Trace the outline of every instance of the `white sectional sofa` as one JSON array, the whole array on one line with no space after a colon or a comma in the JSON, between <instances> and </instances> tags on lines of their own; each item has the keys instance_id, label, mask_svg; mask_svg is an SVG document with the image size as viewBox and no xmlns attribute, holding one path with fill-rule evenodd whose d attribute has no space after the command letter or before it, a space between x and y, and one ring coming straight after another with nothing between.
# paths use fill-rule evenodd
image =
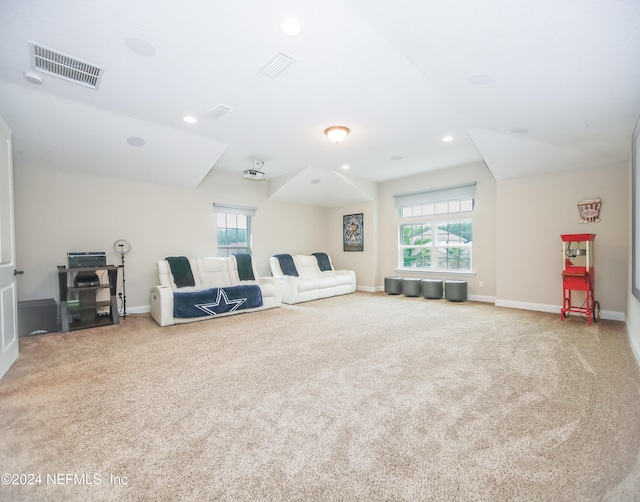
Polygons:
<instances>
[{"instance_id":1,"label":"white sectional sofa","mask_svg":"<svg viewBox=\"0 0 640 502\"><path fill-rule=\"evenodd\" d=\"M273 277L282 281L282 302L286 304L294 304L339 295L352 293L356 291L356 275L354 271L348 270L335 270L329 256L323 253L317 253L313 255L275 255L270 258L270 264ZM294 266L295 270L291 266L291 262ZM324 256L317 257L316 254Z\"/></svg>"},{"instance_id":2,"label":"white sectional sofa","mask_svg":"<svg viewBox=\"0 0 640 502\"><path fill-rule=\"evenodd\" d=\"M159 284L151 289L151 316L161 326L165 326L196 321L234 314L262 310L280 306L282 302L282 291L280 281L271 277L259 277L254 261L250 256L238 257L232 256L227 258L219 257L190 258L182 257L171 257L157 262Z\"/></svg>"}]
</instances>

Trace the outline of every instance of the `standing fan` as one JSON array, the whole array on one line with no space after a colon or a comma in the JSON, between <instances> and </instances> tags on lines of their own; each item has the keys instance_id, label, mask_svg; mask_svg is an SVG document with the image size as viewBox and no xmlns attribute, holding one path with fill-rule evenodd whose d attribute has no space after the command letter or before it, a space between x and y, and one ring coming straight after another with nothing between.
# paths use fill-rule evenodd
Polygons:
<instances>
[{"instance_id":1,"label":"standing fan","mask_svg":"<svg viewBox=\"0 0 640 502\"><path fill-rule=\"evenodd\" d=\"M125 267L125 263L124 256L131 251L131 245L128 241L123 239L119 239L113 243L113 248L116 253L120 254L121 258L122 276L122 285L123 307L123 317L126 317L127 314L126 309L126 290Z\"/></svg>"}]
</instances>

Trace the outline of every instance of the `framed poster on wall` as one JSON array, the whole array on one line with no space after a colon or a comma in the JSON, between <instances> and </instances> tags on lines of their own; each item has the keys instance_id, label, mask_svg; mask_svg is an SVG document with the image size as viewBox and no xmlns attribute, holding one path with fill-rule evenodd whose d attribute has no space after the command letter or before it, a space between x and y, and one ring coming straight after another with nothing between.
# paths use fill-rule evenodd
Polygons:
<instances>
[{"instance_id":1,"label":"framed poster on wall","mask_svg":"<svg viewBox=\"0 0 640 502\"><path fill-rule=\"evenodd\" d=\"M348 252L351 251L363 251L364 247L363 244L364 240L363 227L363 213L359 213L357 214L343 215L343 250Z\"/></svg>"}]
</instances>

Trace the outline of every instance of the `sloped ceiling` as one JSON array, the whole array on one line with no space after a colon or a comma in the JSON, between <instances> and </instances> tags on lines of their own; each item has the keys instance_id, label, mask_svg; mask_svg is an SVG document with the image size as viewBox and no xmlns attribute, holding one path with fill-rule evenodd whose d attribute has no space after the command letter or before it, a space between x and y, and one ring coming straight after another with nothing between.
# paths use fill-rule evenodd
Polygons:
<instances>
[{"instance_id":1,"label":"sloped ceiling","mask_svg":"<svg viewBox=\"0 0 640 502\"><path fill-rule=\"evenodd\" d=\"M13 117L19 117L27 126L14 129L14 143L16 147L16 156L19 162L65 170L79 170L88 174L101 175L107 174L113 177L178 186L196 187L225 151L227 144L180 130L168 128L155 123L121 115L99 108L92 108L84 104L39 92L31 92L20 87L0 82L0 93L13 96L11 100L4 103L1 113Z\"/></svg>"},{"instance_id":2,"label":"sloped ceiling","mask_svg":"<svg viewBox=\"0 0 640 502\"><path fill-rule=\"evenodd\" d=\"M213 168L240 173L260 159L269 180L276 180L271 198L324 206L357 201L363 196L359 180L373 183L427 171L484 161L498 180L590 165L610 166L630 157L630 137L640 109L640 2L633 0L541 0L526 3L500 0L442 2L361 0L325 0L321 2L238 0L190 0L186 2L159 0L92 2L77 0L3 0L0 4L0 112L14 132L15 163L94 173L106 176L196 187ZM43 84L32 84L23 75L32 70L28 46L31 41L105 69L97 91L39 72ZM280 50L296 61L273 79L258 71ZM322 131L333 124L350 127L350 136L339 146L329 142ZM299 37L287 37L278 29L282 20L295 16L303 27ZM208 115L220 104L232 110L219 120ZM197 124L184 123L184 115L195 116Z\"/></svg>"},{"instance_id":3,"label":"sloped ceiling","mask_svg":"<svg viewBox=\"0 0 640 502\"><path fill-rule=\"evenodd\" d=\"M345 204L345 200L351 203L370 201L375 199L377 189L375 183L362 179L356 179L334 171L318 168L308 167L300 172L289 175L284 175L269 181L269 198L275 200L308 204L310 196L313 200L315 205L326 207L338 207Z\"/></svg>"},{"instance_id":4,"label":"sloped ceiling","mask_svg":"<svg viewBox=\"0 0 640 502\"><path fill-rule=\"evenodd\" d=\"M481 129L471 129L469 133L487 165L496 179L502 179L531 176L537 174L546 174L580 167L585 168L611 165L610 158L590 153L582 149L521 137L513 137L516 135ZM529 154L535 151L535 155Z\"/></svg>"}]
</instances>

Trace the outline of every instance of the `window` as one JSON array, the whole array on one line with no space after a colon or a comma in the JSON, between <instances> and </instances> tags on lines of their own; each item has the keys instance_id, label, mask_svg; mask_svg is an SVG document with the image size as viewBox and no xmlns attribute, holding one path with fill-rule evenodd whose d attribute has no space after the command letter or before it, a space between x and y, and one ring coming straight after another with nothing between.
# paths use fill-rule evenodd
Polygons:
<instances>
[{"instance_id":1,"label":"window","mask_svg":"<svg viewBox=\"0 0 640 502\"><path fill-rule=\"evenodd\" d=\"M435 203L429 203L406 206L401 207L400 217L429 216L443 214L447 214L472 211L473 207L473 199L463 199L461 200L457 200L443 201Z\"/></svg>"},{"instance_id":2,"label":"window","mask_svg":"<svg viewBox=\"0 0 640 502\"><path fill-rule=\"evenodd\" d=\"M400 268L446 271L471 271L472 229L472 221L464 219L430 223L426 222L404 224L400 224Z\"/></svg>"},{"instance_id":3,"label":"window","mask_svg":"<svg viewBox=\"0 0 640 502\"><path fill-rule=\"evenodd\" d=\"M399 219L399 268L432 271L459 271L472 272L472 247L473 223L469 213L473 212L475 192L475 183L442 189L395 196ZM461 217L454 217L458 213Z\"/></svg>"},{"instance_id":4,"label":"window","mask_svg":"<svg viewBox=\"0 0 640 502\"><path fill-rule=\"evenodd\" d=\"M244 207L218 204L214 204L214 210L216 214L217 241L218 243L218 256L227 257L239 252L244 252L251 253L251 227L252 217L255 216L256 209Z\"/></svg>"}]
</instances>

